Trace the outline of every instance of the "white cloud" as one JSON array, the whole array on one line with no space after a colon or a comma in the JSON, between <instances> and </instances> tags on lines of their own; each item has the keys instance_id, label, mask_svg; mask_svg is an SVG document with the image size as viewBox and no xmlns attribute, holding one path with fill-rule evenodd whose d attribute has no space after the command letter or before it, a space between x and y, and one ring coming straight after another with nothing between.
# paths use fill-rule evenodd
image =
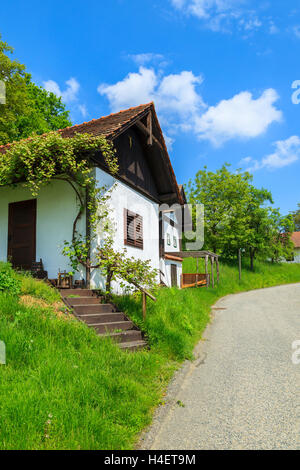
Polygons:
<instances>
[{"instance_id":1,"label":"white cloud","mask_svg":"<svg viewBox=\"0 0 300 470\"><path fill-rule=\"evenodd\" d=\"M134 61L138 66L143 66L150 63L159 62L159 65L163 65L167 62L162 54L150 53L143 53L139 54L131 54L127 56Z\"/></svg>"},{"instance_id":2,"label":"white cloud","mask_svg":"<svg viewBox=\"0 0 300 470\"><path fill-rule=\"evenodd\" d=\"M211 16L215 13L221 13L228 12L234 9L239 3L243 3L243 0L171 0L171 2L175 8L180 9L184 9L187 13L192 14L200 18L207 18Z\"/></svg>"},{"instance_id":3,"label":"white cloud","mask_svg":"<svg viewBox=\"0 0 300 470\"><path fill-rule=\"evenodd\" d=\"M293 33L294 33L296 37L300 39L300 25L297 25L293 27Z\"/></svg>"},{"instance_id":4,"label":"white cloud","mask_svg":"<svg viewBox=\"0 0 300 470\"><path fill-rule=\"evenodd\" d=\"M171 137L164 133L164 137L166 145L169 151L171 151L173 149L173 145L175 140Z\"/></svg>"},{"instance_id":5,"label":"white cloud","mask_svg":"<svg viewBox=\"0 0 300 470\"><path fill-rule=\"evenodd\" d=\"M81 113L84 119L88 114L88 113L86 105L82 104L78 105L79 110Z\"/></svg>"},{"instance_id":6,"label":"white cloud","mask_svg":"<svg viewBox=\"0 0 300 470\"><path fill-rule=\"evenodd\" d=\"M267 89L255 100L249 91L241 92L230 99L221 101L215 106L208 107L197 89L203 81L203 77L194 75L192 71L185 71L175 74L163 75L150 68L140 67L138 72L130 73L122 80L114 84L99 84L98 92L107 98L112 112L116 112L120 110L154 101L162 124L164 128L172 139L179 132L191 132L203 140L208 140L218 146L229 140L238 138L247 139L256 137L264 133L273 122L279 122L282 118L282 113L274 106L279 97L274 89Z\"/></svg>"},{"instance_id":7,"label":"white cloud","mask_svg":"<svg viewBox=\"0 0 300 470\"><path fill-rule=\"evenodd\" d=\"M285 140L275 142L273 145L275 147L275 151L273 153L266 156L260 160L256 160L249 157L244 158L240 163L243 165L245 164L250 165L246 170L251 172L265 168L271 170L279 169L290 165L294 163L300 159L300 138L297 136L292 136Z\"/></svg>"},{"instance_id":8,"label":"white cloud","mask_svg":"<svg viewBox=\"0 0 300 470\"><path fill-rule=\"evenodd\" d=\"M158 81L156 74L153 70L142 67L141 66L138 73L130 73L122 80L113 85L101 84L98 87L98 92L108 98L112 112L116 112L123 109L152 101L154 97L154 91Z\"/></svg>"},{"instance_id":9,"label":"white cloud","mask_svg":"<svg viewBox=\"0 0 300 470\"><path fill-rule=\"evenodd\" d=\"M270 22L269 29L269 33L272 35L274 35L280 32L279 28L277 27L275 23L271 20Z\"/></svg>"},{"instance_id":10,"label":"white cloud","mask_svg":"<svg viewBox=\"0 0 300 470\"><path fill-rule=\"evenodd\" d=\"M62 93L57 82L56 82L52 80L48 80L48 81L43 82L43 85L47 92L54 93L56 96L61 97Z\"/></svg>"},{"instance_id":11,"label":"white cloud","mask_svg":"<svg viewBox=\"0 0 300 470\"><path fill-rule=\"evenodd\" d=\"M196 76L190 71L182 71L181 73L168 75L163 78L155 94L159 109L171 113L176 113L182 116L196 114L204 104L203 100L196 90L196 86L201 84L204 79L200 76Z\"/></svg>"},{"instance_id":12,"label":"white cloud","mask_svg":"<svg viewBox=\"0 0 300 470\"><path fill-rule=\"evenodd\" d=\"M246 31L250 31L258 29L262 26L262 22L256 17L252 17L254 18L245 19L241 19L239 23L244 29Z\"/></svg>"},{"instance_id":13,"label":"white cloud","mask_svg":"<svg viewBox=\"0 0 300 470\"><path fill-rule=\"evenodd\" d=\"M202 78L195 76L191 71L183 71L178 74L173 74L162 76L152 69L140 67L139 72L129 74L122 80L113 85L99 84L98 91L101 95L106 96L109 101L112 112L116 112L129 107L154 101L156 105L163 124L168 124L169 127L174 127L181 126L192 126L196 115L204 104L201 97L196 90L196 86L202 82Z\"/></svg>"},{"instance_id":14,"label":"white cloud","mask_svg":"<svg viewBox=\"0 0 300 470\"><path fill-rule=\"evenodd\" d=\"M65 82L66 86L65 90L62 91L60 87L56 81L50 80L43 82L43 85L46 90L53 93L57 96L62 98L62 101L70 107L71 111L76 113L80 112L81 115L84 119L88 114L88 112L85 104L78 103L78 96L80 88L80 84L76 79L71 77L70 79Z\"/></svg>"},{"instance_id":15,"label":"white cloud","mask_svg":"<svg viewBox=\"0 0 300 470\"><path fill-rule=\"evenodd\" d=\"M238 29L242 29L248 32L256 30L262 26L262 23L257 16L255 10L247 9L248 0L170 0L174 8L179 11L188 16L193 16L202 21L205 26L214 31L232 32L232 23L237 22Z\"/></svg>"},{"instance_id":16,"label":"white cloud","mask_svg":"<svg viewBox=\"0 0 300 470\"><path fill-rule=\"evenodd\" d=\"M215 106L211 106L203 115L198 117L196 121L195 131L201 139L208 139L215 145L219 145L228 140L234 138L240 138L245 139L257 137L265 132L272 122L279 122L282 118L282 112L277 109L273 104L280 98L274 89L268 89L263 92L259 98L254 99L251 93L247 91L242 92L227 100L223 100Z\"/></svg>"},{"instance_id":17,"label":"white cloud","mask_svg":"<svg viewBox=\"0 0 300 470\"><path fill-rule=\"evenodd\" d=\"M63 91L62 91L56 81L50 80L43 82L43 85L46 90L53 93L58 96L63 98L62 99L65 103L69 103L74 101L77 100L78 94L80 88L80 84L78 82L75 78L71 78L65 82L67 86L65 90Z\"/></svg>"}]
</instances>

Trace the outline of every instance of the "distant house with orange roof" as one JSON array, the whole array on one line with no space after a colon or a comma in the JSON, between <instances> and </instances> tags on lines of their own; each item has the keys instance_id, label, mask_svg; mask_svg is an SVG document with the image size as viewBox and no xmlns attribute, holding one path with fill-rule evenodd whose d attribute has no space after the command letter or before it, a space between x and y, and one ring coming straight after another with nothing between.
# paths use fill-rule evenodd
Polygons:
<instances>
[{"instance_id":1,"label":"distant house with orange roof","mask_svg":"<svg viewBox=\"0 0 300 470\"><path fill-rule=\"evenodd\" d=\"M296 232L295 232L291 235L291 239L294 245L294 254L292 262L296 263L300 263L300 231Z\"/></svg>"}]
</instances>

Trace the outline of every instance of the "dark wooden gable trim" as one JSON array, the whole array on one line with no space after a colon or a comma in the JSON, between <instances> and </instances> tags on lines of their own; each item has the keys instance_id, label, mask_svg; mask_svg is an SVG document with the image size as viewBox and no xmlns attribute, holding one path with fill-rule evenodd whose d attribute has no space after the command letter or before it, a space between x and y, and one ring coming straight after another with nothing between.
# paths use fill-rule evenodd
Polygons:
<instances>
[{"instance_id":1,"label":"dark wooden gable trim","mask_svg":"<svg viewBox=\"0 0 300 470\"><path fill-rule=\"evenodd\" d=\"M113 142L119 158L120 170L119 174L117 178L154 201L158 203L166 203L171 204L178 203L182 205L183 201L170 160L162 132L155 111L154 105L150 104L148 108L144 110L132 119L125 125L123 125L109 137ZM128 141L132 142L140 147L140 157L143 161L142 167L146 181L142 181L144 178L138 178L138 172L135 176L126 172L126 165L128 168L128 162L126 152L128 155ZM108 171L100 154L96 160L98 166L106 171Z\"/></svg>"},{"instance_id":2,"label":"dark wooden gable trim","mask_svg":"<svg viewBox=\"0 0 300 470\"><path fill-rule=\"evenodd\" d=\"M159 202L159 194L157 188L157 183L154 177L153 172L149 163L149 156L147 152L147 140L145 136L141 136L139 132L134 128L130 128L116 139L114 143L119 162L119 177L127 184L131 184L135 189L140 191L147 196Z\"/></svg>"}]
</instances>

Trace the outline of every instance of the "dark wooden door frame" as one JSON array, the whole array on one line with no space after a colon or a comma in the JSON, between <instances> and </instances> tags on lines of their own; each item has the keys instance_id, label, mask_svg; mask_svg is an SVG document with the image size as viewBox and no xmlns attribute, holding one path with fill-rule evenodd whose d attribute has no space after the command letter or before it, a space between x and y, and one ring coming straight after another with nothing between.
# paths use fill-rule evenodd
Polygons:
<instances>
[{"instance_id":1,"label":"dark wooden door frame","mask_svg":"<svg viewBox=\"0 0 300 470\"><path fill-rule=\"evenodd\" d=\"M37 209L37 199L29 199L31 200L19 201L13 203L9 203L8 214L8 235L7 254L7 258L9 261L13 261L13 242L12 244L13 238L13 208L17 205L27 205L31 202L33 213L33 222L34 230L33 228L32 247L32 253L33 251L32 261L35 261L36 255L36 231ZM31 266L25 266L30 269Z\"/></svg>"},{"instance_id":2,"label":"dark wooden door frame","mask_svg":"<svg viewBox=\"0 0 300 470\"><path fill-rule=\"evenodd\" d=\"M171 287L178 287L177 270L177 266L176 264L172 264L170 265L171 275Z\"/></svg>"}]
</instances>

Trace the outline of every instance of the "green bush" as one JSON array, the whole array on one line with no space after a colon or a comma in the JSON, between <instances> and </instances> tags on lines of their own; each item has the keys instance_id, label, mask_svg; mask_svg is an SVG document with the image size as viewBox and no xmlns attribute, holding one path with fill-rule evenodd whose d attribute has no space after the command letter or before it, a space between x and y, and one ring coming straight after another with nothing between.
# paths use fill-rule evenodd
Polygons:
<instances>
[{"instance_id":1,"label":"green bush","mask_svg":"<svg viewBox=\"0 0 300 470\"><path fill-rule=\"evenodd\" d=\"M15 295L19 295L21 290L21 282L17 277L14 271L9 263L1 263L0 261L0 292L1 292L5 294Z\"/></svg>"}]
</instances>

